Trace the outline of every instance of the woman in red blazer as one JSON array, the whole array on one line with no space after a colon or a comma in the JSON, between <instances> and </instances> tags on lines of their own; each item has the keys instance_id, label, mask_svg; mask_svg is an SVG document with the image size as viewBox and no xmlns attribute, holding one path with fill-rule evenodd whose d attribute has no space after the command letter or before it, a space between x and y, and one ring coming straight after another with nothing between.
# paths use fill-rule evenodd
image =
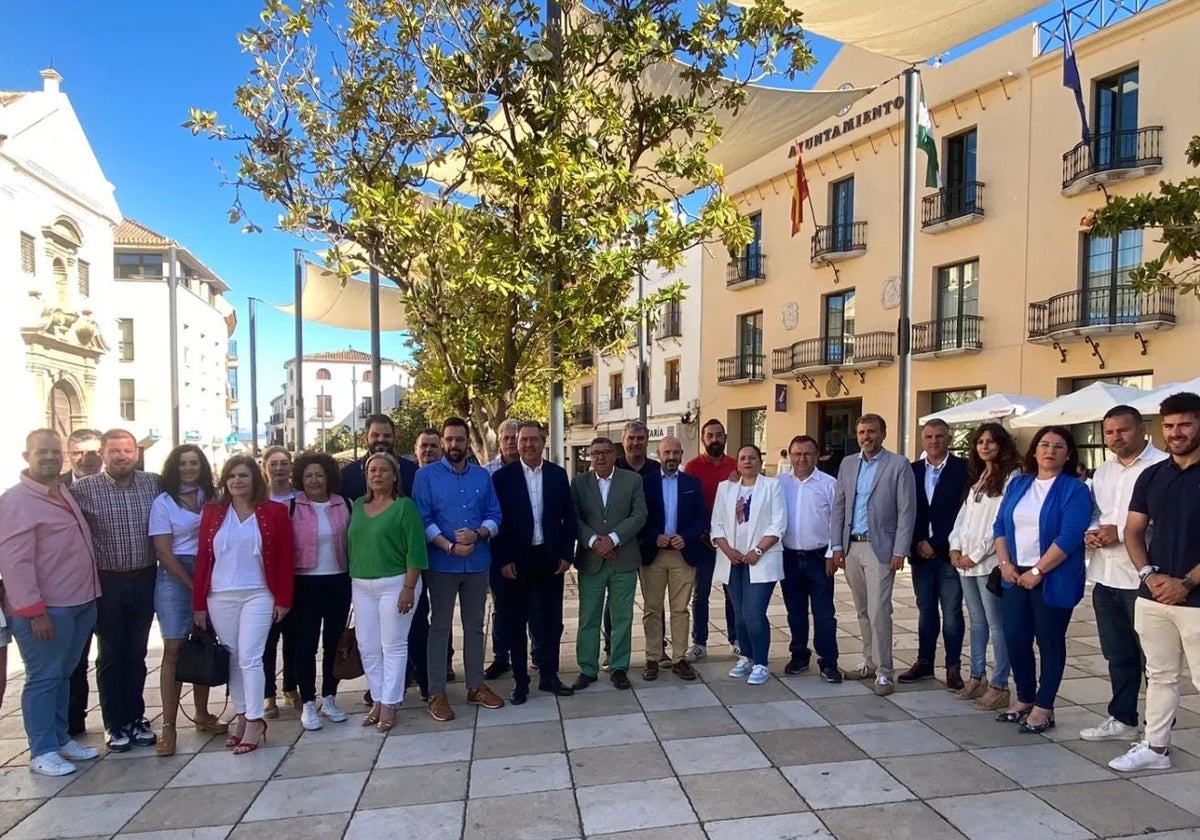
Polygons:
<instances>
[{"instance_id":1,"label":"woman in red blazer","mask_svg":"<svg viewBox=\"0 0 1200 840\"><path fill-rule=\"evenodd\" d=\"M263 651L271 625L285 617L292 604L294 564L293 537L288 507L269 500L269 490L253 458L238 455L225 462L219 482L220 501L204 506L199 527L199 544L193 580L193 605L196 625L205 628L211 616L213 629L231 654L229 690L236 717L229 724L226 746L234 748L235 756L252 752L265 740Z\"/></svg>"}]
</instances>

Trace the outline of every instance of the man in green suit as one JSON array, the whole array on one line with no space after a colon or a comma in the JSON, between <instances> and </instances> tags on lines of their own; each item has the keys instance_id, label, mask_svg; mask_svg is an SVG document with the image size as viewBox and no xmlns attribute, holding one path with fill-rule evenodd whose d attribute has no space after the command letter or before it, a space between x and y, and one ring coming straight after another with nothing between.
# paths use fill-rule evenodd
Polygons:
<instances>
[{"instance_id":1,"label":"man in green suit","mask_svg":"<svg viewBox=\"0 0 1200 840\"><path fill-rule=\"evenodd\" d=\"M619 689L629 689L628 669L630 664L633 605L641 560L637 536L648 519L642 478L635 472L615 469L616 446L610 438L598 437L592 441L590 452L592 470L576 477L572 484L572 495L577 513L578 545L575 563L578 573L580 615L576 651L581 673L573 688L580 691L598 679L601 623L606 592L613 625L610 666L612 684Z\"/></svg>"}]
</instances>

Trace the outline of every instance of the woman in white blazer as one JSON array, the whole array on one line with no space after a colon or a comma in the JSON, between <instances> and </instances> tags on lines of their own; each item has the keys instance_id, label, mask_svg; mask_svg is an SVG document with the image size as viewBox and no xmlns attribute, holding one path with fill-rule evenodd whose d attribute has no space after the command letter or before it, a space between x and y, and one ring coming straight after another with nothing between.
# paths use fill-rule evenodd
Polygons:
<instances>
[{"instance_id":1,"label":"woman in white blazer","mask_svg":"<svg viewBox=\"0 0 1200 840\"><path fill-rule=\"evenodd\" d=\"M782 489L777 480L761 474L762 454L757 446L747 445L738 450L737 465L738 479L724 481L719 485L713 509L710 536L718 550L714 579L725 584L734 610L741 656L729 675L735 678L747 677L748 685L761 685L769 679L768 663L770 636L767 608L776 583L784 578L782 545L780 541L786 526L786 508Z\"/></svg>"}]
</instances>

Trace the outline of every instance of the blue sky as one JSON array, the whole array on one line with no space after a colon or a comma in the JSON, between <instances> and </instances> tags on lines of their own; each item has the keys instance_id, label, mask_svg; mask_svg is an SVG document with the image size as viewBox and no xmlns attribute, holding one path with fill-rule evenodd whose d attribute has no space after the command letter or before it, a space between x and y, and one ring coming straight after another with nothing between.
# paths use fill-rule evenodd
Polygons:
<instances>
[{"instance_id":1,"label":"blue sky","mask_svg":"<svg viewBox=\"0 0 1200 840\"><path fill-rule=\"evenodd\" d=\"M266 232L248 236L226 220L233 190L222 186L216 160L230 165L234 148L195 138L180 126L191 106L217 110L232 117L232 93L251 65L236 44L236 34L257 20L259 0L217 0L213 2L162 2L158 0L62 0L51 5L0 1L0 89L31 90L40 88L38 70L52 65L64 76L63 84L109 180L117 186L116 196L123 214L183 243L231 285L230 300L240 310L237 337L243 361L240 372L243 428L250 425L250 404L246 297L251 296L274 302L292 301L292 249L307 244L293 236L272 231L276 210L264 204L250 204L253 218ZM283 362L293 354L291 317L267 307L259 307L259 423L269 417L269 401L283 382ZM305 350L311 352L346 348L369 349L368 334L305 324ZM836 43L813 36L811 44L819 63L796 87L810 87L839 48ZM384 356L404 357L403 337L394 334L382 337ZM1050 3L1043 12L1010 24L1000 31L1010 31L1059 8Z\"/></svg>"}]
</instances>

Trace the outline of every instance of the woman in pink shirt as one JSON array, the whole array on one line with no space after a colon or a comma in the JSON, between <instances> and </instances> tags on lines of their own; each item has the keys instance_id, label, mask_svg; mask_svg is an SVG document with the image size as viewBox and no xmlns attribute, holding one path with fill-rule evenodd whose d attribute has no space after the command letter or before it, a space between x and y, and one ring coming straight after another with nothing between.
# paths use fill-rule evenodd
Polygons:
<instances>
[{"instance_id":1,"label":"woman in pink shirt","mask_svg":"<svg viewBox=\"0 0 1200 840\"><path fill-rule=\"evenodd\" d=\"M26 678L22 694L22 713L31 756L30 770L55 777L75 772L73 761L97 759L99 750L79 744L68 737L66 725L70 678L94 627L99 589L91 533L75 500L58 484L63 465L62 441L57 433L44 428L28 435L24 457L29 467L21 473L19 483L0 496L0 575L6 587L3 607L25 664Z\"/></svg>"}]
</instances>

